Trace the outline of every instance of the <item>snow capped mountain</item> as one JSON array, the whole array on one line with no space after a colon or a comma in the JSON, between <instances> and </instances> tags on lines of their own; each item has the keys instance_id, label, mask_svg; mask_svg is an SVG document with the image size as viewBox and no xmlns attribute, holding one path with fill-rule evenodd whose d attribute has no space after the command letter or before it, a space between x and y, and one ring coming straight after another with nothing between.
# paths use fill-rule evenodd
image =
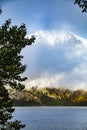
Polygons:
<instances>
[{"instance_id":1,"label":"snow capped mountain","mask_svg":"<svg viewBox=\"0 0 87 130\"><path fill-rule=\"evenodd\" d=\"M26 63L30 68L28 73L27 71L27 75L31 74L31 76L29 76L31 80L26 83L30 86L34 85L40 87L49 87L54 86L52 87L66 86L72 88L86 88L87 82L87 39L81 37L69 31L59 31L53 30L51 31L39 31L34 34L36 37L36 43L31 46L31 47L27 49L22 53L25 55L27 63Z\"/></svg>"},{"instance_id":2,"label":"snow capped mountain","mask_svg":"<svg viewBox=\"0 0 87 130\"><path fill-rule=\"evenodd\" d=\"M51 45L57 44L61 43L60 44L68 42L69 43L70 41L70 45L72 43L77 45L81 45L87 47L87 39L80 37L80 36L73 33L69 31L39 31L35 33L36 38L37 36L37 40L39 43L42 39L44 42L45 43L47 43Z\"/></svg>"}]
</instances>

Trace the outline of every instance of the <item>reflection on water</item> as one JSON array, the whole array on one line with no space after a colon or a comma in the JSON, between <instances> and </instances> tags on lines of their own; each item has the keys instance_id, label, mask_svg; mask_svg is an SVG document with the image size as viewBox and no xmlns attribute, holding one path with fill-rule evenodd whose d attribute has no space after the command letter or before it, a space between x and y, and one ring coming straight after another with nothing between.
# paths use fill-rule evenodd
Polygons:
<instances>
[{"instance_id":1,"label":"reflection on water","mask_svg":"<svg viewBox=\"0 0 87 130\"><path fill-rule=\"evenodd\" d=\"M84 108L78 107L17 107L15 112L14 115L15 115L14 118L21 120L26 124L26 128L23 129L26 130L87 130L87 109L85 106Z\"/></svg>"}]
</instances>

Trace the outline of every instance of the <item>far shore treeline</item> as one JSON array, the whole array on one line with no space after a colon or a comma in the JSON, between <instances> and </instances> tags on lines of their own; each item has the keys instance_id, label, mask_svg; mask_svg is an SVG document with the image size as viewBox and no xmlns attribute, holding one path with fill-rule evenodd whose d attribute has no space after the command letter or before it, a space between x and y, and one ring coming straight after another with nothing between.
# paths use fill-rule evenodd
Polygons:
<instances>
[{"instance_id":1,"label":"far shore treeline","mask_svg":"<svg viewBox=\"0 0 87 130\"><path fill-rule=\"evenodd\" d=\"M38 89L38 87L32 87L31 89L27 90L26 89L22 91L17 91L10 89L9 92L11 98L14 102L14 106L87 106L87 91L85 90L71 90L64 88L44 88Z\"/></svg>"}]
</instances>

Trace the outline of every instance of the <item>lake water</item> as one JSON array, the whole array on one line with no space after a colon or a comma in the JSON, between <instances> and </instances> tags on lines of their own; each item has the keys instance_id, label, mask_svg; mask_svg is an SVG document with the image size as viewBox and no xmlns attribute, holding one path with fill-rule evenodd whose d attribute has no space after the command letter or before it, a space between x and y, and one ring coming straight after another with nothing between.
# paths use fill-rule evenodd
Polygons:
<instances>
[{"instance_id":1,"label":"lake water","mask_svg":"<svg viewBox=\"0 0 87 130\"><path fill-rule=\"evenodd\" d=\"M27 125L26 126L23 130L87 130L87 107L16 107L16 111L14 113L14 119L18 119L22 121L22 122Z\"/></svg>"}]
</instances>

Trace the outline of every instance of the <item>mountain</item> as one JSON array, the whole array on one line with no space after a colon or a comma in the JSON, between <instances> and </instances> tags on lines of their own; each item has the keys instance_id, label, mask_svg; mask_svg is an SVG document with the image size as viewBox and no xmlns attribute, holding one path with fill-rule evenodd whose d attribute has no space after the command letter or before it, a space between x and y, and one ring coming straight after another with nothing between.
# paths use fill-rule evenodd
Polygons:
<instances>
[{"instance_id":1,"label":"mountain","mask_svg":"<svg viewBox=\"0 0 87 130\"><path fill-rule=\"evenodd\" d=\"M23 52L24 57L25 55L25 60L27 64L31 68L25 73L28 77L29 75L29 80L25 82L26 86L26 87L31 86L46 87L50 87L67 86L67 87L72 89L81 88L86 88L87 80L87 57L87 39L84 38L70 31L61 31L53 30L51 31L41 31L35 32L36 39L36 43L31 46L30 48L26 48Z\"/></svg>"},{"instance_id":2,"label":"mountain","mask_svg":"<svg viewBox=\"0 0 87 130\"><path fill-rule=\"evenodd\" d=\"M14 101L14 105L17 106L87 106L87 89L86 91L82 90L80 90L72 91L66 88L44 88L39 89L36 87L32 87L31 89L22 91L15 91L11 89L10 91L9 89L10 98Z\"/></svg>"},{"instance_id":3,"label":"mountain","mask_svg":"<svg viewBox=\"0 0 87 130\"><path fill-rule=\"evenodd\" d=\"M87 39L83 38L76 34L70 31L49 31L51 32L47 31L39 31L35 33L35 35L37 38L37 42L44 41L46 42L47 45L47 43L51 45L57 44L61 43L59 44L66 43L71 43L81 45L87 47Z\"/></svg>"}]
</instances>

